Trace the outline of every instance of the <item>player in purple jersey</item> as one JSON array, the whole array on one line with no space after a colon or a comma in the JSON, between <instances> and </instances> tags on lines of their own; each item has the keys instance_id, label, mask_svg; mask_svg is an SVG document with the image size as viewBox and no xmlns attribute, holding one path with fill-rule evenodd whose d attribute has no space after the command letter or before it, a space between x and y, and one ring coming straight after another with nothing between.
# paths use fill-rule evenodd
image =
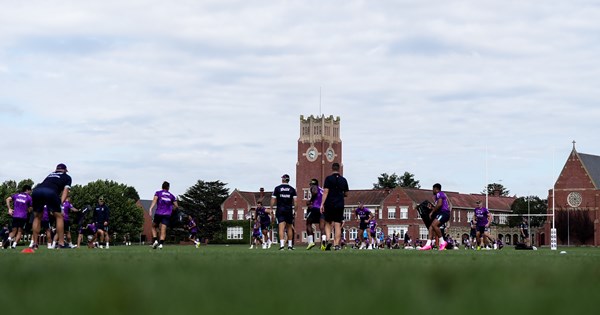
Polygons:
<instances>
[{"instance_id":1,"label":"player in purple jersey","mask_svg":"<svg viewBox=\"0 0 600 315\"><path fill-rule=\"evenodd\" d=\"M91 223L84 226L83 226L78 229L78 233L77 248L79 248L83 239L84 236L86 236L89 249L94 247L94 242L97 231L97 229L95 223Z\"/></svg>"},{"instance_id":2,"label":"player in purple jersey","mask_svg":"<svg viewBox=\"0 0 600 315\"><path fill-rule=\"evenodd\" d=\"M356 218L358 222L359 227L359 231L358 234L361 244L360 248L358 249L364 249L366 245L365 243L365 239L363 236L364 231L368 228L368 224L369 220L373 219L373 214L368 208L364 207L364 204L361 200L358 205L358 207L355 211Z\"/></svg>"},{"instance_id":3,"label":"player in purple jersey","mask_svg":"<svg viewBox=\"0 0 600 315\"><path fill-rule=\"evenodd\" d=\"M24 185L22 188L20 193L9 196L6 200L6 204L8 209L8 213L12 218L12 228L6 242L4 242L3 247L6 248L9 246L13 249L15 249L22 236L24 227L27 224L28 214L32 209L32 199L30 195L32 190L30 185ZM10 206L14 202L14 208Z\"/></svg>"},{"instance_id":4,"label":"player in purple jersey","mask_svg":"<svg viewBox=\"0 0 600 315\"><path fill-rule=\"evenodd\" d=\"M310 188L311 197L307 204L306 229L308 237L308 243L307 250L309 250L315 246L314 237L314 233L313 224L319 224L320 231L323 232L325 225L325 221L320 211L320 206L322 202L323 192L323 188L319 187L318 179L312 178L309 184Z\"/></svg>"},{"instance_id":5,"label":"player in purple jersey","mask_svg":"<svg viewBox=\"0 0 600 315\"><path fill-rule=\"evenodd\" d=\"M287 231L288 250L294 250L293 244L294 226L293 228L294 216L294 208L298 210L297 195L295 188L289 185L290 178L288 174L284 174L281 178L282 184L276 187L273 192L270 204L271 212L275 205L277 205L276 216L278 226L280 243L280 250L285 249L285 236Z\"/></svg>"},{"instance_id":6,"label":"player in purple jersey","mask_svg":"<svg viewBox=\"0 0 600 315\"><path fill-rule=\"evenodd\" d=\"M250 248L251 249L255 248L254 247L255 245L258 250L259 245L262 245L262 240L261 225L260 220L258 217L254 219L254 222L252 226L252 240L253 242Z\"/></svg>"},{"instance_id":7,"label":"player in purple jersey","mask_svg":"<svg viewBox=\"0 0 600 315\"><path fill-rule=\"evenodd\" d=\"M442 233L440 228L444 223L448 222L450 215L450 208L448 199L445 193L441 191L442 186L438 183L433 185L433 194L435 197L433 210L431 211L430 216L432 220L429 231L429 237L425 246L423 246L420 250L432 250L432 242L435 238L439 247L440 251L444 250L447 245L447 241L444 241Z\"/></svg>"},{"instance_id":8,"label":"player in purple jersey","mask_svg":"<svg viewBox=\"0 0 600 315\"><path fill-rule=\"evenodd\" d=\"M257 219L260 221L261 229L263 237L263 241L262 246L264 250L270 248L272 243L271 238L271 210L264 208L262 201L257 201L256 212Z\"/></svg>"},{"instance_id":9,"label":"player in purple jersey","mask_svg":"<svg viewBox=\"0 0 600 315\"><path fill-rule=\"evenodd\" d=\"M332 164L332 174L326 177L324 184L323 201L320 208L321 211L324 215L326 223L325 230L325 240L334 230L334 243L333 243L335 250L341 249L340 245L341 237L341 228L344 217L343 213L345 204L344 199L349 189L347 180L340 174L340 164L336 162ZM323 250L328 250L331 248L331 244L327 244L325 248L320 248Z\"/></svg>"},{"instance_id":10,"label":"player in purple jersey","mask_svg":"<svg viewBox=\"0 0 600 315\"><path fill-rule=\"evenodd\" d=\"M371 219L368 223L368 227L369 245L369 250L376 249L377 244L376 229L377 223L375 219Z\"/></svg>"},{"instance_id":11,"label":"player in purple jersey","mask_svg":"<svg viewBox=\"0 0 600 315\"><path fill-rule=\"evenodd\" d=\"M483 243L486 248L490 245L488 241L490 237L489 232L489 225L492 219L491 214L486 207L481 207L481 201L478 200L476 203L477 205L474 210L474 214L473 219L476 224L476 236L477 250L480 250L482 245L482 234L483 236Z\"/></svg>"},{"instance_id":12,"label":"player in purple jersey","mask_svg":"<svg viewBox=\"0 0 600 315\"><path fill-rule=\"evenodd\" d=\"M41 220L40 225L42 230L44 231L45 239L47 243L47 248L50 249L54 249L54 247L52 244L52 224L50 220L51 218L49 215L48 207L44 206ZM36 243L37 245L37 241L36 239Z\"/></svg>"},{"instance_id":13,"label":"player in purple jersey","mask_svg":"<svg viewBox=\"0 0 600 315\"><path fill-rule=\"evenodd\" d=\"M196 224L191 215L188 215L187 220L188 218L188 222L185 227L186 231L187 229L189 234L188 239L194 243L196 248L200 247L200 243L197 237L198 229Z\"/></svg>"},{"instance_id":14,"label":"player in purple jersey","mask_svg":"<svg viewBox=\"0 0 600 315\"><path fill-rule=\"evenodd\" d=\"M70 221L70 213L80 211L74 207L70 202L70 198L68 195L67 198L63 203L61 207L63 214L63 218L65 233L65 241L68 242L68 247L73 248L75 247L72 242L71 234ZM55 247L58 239L55 233L52 246Z\"/></svg>"},{"instance_id":15,"label":"player in purple jersey","mask_svg":"<svg viewBox=\"0 0 600 315\"><path fill-rule=\"evenodd\" d=\"M156 191L149 209L150 216L152 216L152 210L156 205L156 211L153 217L153 227L152 229L153 243L152 247L162 249L166 235L166 230L169 225L171 219L172 211L178 208L177 198L169 192L170 184L165 181L162 185L162 190Z\"/></svg>"},{"instance_id":16,"label":"player in purple jersey","mask_svg":"<svg viewBox=\"0 0 600 315\"><path fill-rule=\"evenodd\" d=\"M38 247L37 243L41 225L41 219L44 207L46 206L56 220L56 231L58 235L58 242L59 248L65 248L64 239L64 231L63 218L61 210L61 205L68 196L72 181L71 177L67 174L68 171L66 165L61 163L57 165L55 171L47 176L32 192L34 219L32 226L32 238L34 242L31 247L35 249Z\"/></svg>"}]
</instances>

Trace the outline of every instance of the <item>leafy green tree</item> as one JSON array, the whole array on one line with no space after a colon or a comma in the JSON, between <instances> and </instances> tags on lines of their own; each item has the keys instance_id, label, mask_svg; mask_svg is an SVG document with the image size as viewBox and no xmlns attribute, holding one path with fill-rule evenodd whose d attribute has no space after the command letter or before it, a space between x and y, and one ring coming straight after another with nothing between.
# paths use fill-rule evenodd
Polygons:
<instances>
[{"instance_id":1,"label":"leafy green tree","mask_svg":"<svg viewBox=\"0 0 600 315\"><path fill-rule=\"evenodd\" d=\"M399 186L400 184L400 179L396 173L394 173L390 175L386 173L382 173L378 178L378 182L373 184L373 189L393 189Z\"/></svg>"},{"instance_id":2,"label":"leafy green tree","mask_svg":"<svg viewBox=\"0 0 600 315\"><path fill-rule=\"evenodd\" d=\"M229 190L224 187L228 184L218 181L206 182L199 179L196 184L188 189L185 194L179 196L178 202L184 213L192 216L196 221L199 231L198 236L201 238L213 239L213 236L220 231L222 215L221 205L229 195Z\"/></svg>"},{"instance_id":3,"label":"leafy green tree","mask_svg":"<svg viewBox=\"0 0 600 315\"><path fill-rule=\"evenodd\" d=\"M86 223L91 222L94 208L100 196L104 197L105 203L110 208L109 231L112 237L117 232L117 240L111 239L112 242L120 240L125 233L129 233L130 237L134 240L138 238L142 230L144 220L143 215L143 209L135 204L139 199L139 195L135 188L109 180L97 180L84 186L78 185L73 186L71 190L71 200L75 207L81 210L88 205L91 209L86 213L85 220ZM76 224L75 219L73 224Z\"/></svg>"},{"instance_id":4,"label":"leafy green tree","mask_svg":"<svg viewBox=\"0 0 600 315\"><path fill-rule=\"evenodd\" d=\"M25 179L17 183L16 181L12 180L8 180L4 182L0 185L0 225L3 226L6 224L8 224L11 218L8 214L8 210L6 206L5 199L20 191L24 185L29 185L33 188L34 182L30 179Z\"/></svg>"},{"instance_id":5,"label":"leafy green tree","mask_svg":"<svg viewBox=\"0 0 600 315\"><path fill-rule=\"evenodd\" d=\"M508 196L510 192L509 190L505 188L502 184L496 183L490 183L492 184L488 184L487 190L487 194L490 195L495 195L496 193L500 196ZM483 190L482 193L486 195L486 190Z\"/></svg>"},{"instance_id":6,"label":"leafy green tree","mask_svg":"<svg viewBox=\"0 0 600 315\"><path fill-rule=\"evenodd\" d=\"M401 176L400 177L398 182L400 187L413 188L421 188L419 181L414 178L415 175L405 171L403 175Z\"/></svg>"},{"instance_id":7,"label":"leafy green tree","mask_svg":"<svg viewBox=\"0 0 600 315\"><path fill-rule=\"evenodd\" d=\"M511 210L513 211L513 214L519 214L523 216L512 216L508 218L508 226L513 227L519 226L522 221L522 218L527 216L528 213L535 214L546 214L548 206L547 204L547 200L541 199L537 196L529 196L525 197L521 197L516 199L511 206ZM528 224L532 227L538 227L543 226L547 218L543 216L533 216Z\"/></svg>"}]
</instances>

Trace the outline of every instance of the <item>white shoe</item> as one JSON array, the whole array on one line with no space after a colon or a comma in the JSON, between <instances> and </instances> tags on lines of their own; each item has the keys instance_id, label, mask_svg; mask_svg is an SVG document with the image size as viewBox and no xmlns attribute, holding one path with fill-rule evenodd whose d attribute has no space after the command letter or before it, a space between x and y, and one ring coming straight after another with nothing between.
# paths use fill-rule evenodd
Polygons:
<instances>
[{"instance_id":1,"label":"white shoe","mask_svg":"<svg viewBox=\"0 0 600 315\"><path fill-rule=\"evenodd\" d=\"M269 250L271 247L272 243L273 242L269 241L267 247Z\"/></svg>"},{"instance_id":2,"label":"white shoe","mask_svg":"<svg viewBox=\"0 0 600 315\"><path fill-rule=\"evenodd\" d=\"M47 247L49 249L54 249L54 246L52 244L48 244Z\"/></svg>"},{"instance_id":3,"label":"white shoe","mask_svg":"<svg viewBox=\"0 0 600 315\"><path fill-rule=\"evenodd\" d=\"M109 243L106 243L106 244L105 248L108 249L109 249Z\"/></svg>"},{"instance_id":4,"label":"white shoe","mask_svg":"<svg viewBox=\"0 0 600 315\"><path fill-rule=\"evenodd\" d=\"M155 241L152 246L153 249L156 249L159 245L158 241Z\"/></svg>"},{"instance_id":5,"label":"white shoe","mask_svg":"<svg viewBox=\"0 0 600 315\"><path fill-rule=\"evenodd\" d=\"M262 249L267 249L267 244L263 244L262 247Z\"/></svg>"},{"instance_id":6,"label":"white shoe","mask_svg":"<svg viewBox=\"0 0 600 315\"><path fill-rule=\"evenodd\" d=\"M162 243L161 245L160 243L158 246L158 249L162 249L163 247Z\"/></svg>"},{"instance_id":7,"label":"white shoe","mask_svg":"<svg viewBox=\"0 0 600 315\"><path fill-rule=\"evenodd\" d=\"M249 249L253 249L254 247L254 245L251 245Z\"/></svg>"}]
</instances>

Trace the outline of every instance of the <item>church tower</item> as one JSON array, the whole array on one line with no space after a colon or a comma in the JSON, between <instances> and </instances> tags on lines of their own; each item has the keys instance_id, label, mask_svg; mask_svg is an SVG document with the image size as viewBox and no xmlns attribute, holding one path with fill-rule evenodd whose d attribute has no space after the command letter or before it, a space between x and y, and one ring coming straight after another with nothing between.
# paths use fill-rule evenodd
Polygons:
<instances>
[{"instance_id":1,"label":"church tower","mask_svg":"<svg viewBox=\"0 0 600 315\"><path fill-rule=\"evenodd\" d=\"M340 118L331 116L327 117L323 116L319 116L315 117L311 115L310 117L300 116L300 136L298 142L296 173L296 189L298 193L298 198L304 200L308 199L309 193L309 183L312 178L317 178L321 187L324 181L325 177L331 174L331 165L335 162L340 164L340 173L343 174L342 153L342 142L340 136Z\"/></svg>"}]
</instances>

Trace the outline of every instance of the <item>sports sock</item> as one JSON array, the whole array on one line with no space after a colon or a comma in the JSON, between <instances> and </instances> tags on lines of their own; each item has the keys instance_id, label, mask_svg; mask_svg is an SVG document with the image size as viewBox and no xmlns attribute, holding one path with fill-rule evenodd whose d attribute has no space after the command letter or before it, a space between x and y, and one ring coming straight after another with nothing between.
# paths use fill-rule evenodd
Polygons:
<instances>
[{"instance_id":1,"label":"sports sock","mask_svg":"<svg viewBox=\"0 0 600 315\"><path fill-rule=\"evenodd\" d=\"M284 247L285 245L285 240L281 239L283 240L280 240L280 247Z\"/></svg>"},{"instance_id":2,"label":"sports sock","mask_svg":"<svg viewBox=\"0 0 600 315\"><path fill-rule=\"evenodd\" d=\"M157 237L153 237L153 243L158 241L158 238Z\"/></svg>"},{"instance_id":3,"label":"sports sock","mask_svg":"<svg viewBox=\"0 0 600 315\"><path fill-rule=\"evenodd\" d=\"M308 238L308 242L310 243L314 243L314 237L313 235L309 235Z\"/></svg>"},{"instance_id":4,"label":"sports sock","mask_svg":"<svg viewBox=\"0 0 600 315\"><path fill-rule=\"evenodd\" d=\"M164 240L159 240L159 245L163 245L164 244Z\"/></svg>"},{"instance_id":5,"label":"sports sock","mask_svg":"<svg viewBox=\"0 0 600 315\"><path fill-rule=\"evenodd\" d=\"M432 241L430 240L432 239L428 239L425 245L426 246L431 246Z\"/></svg>"},{"instance_id":6,"label":"sports sock","mask_svg":"<svg viewBox=\"0 0 600 315\"><path fill-rule=\"evenodd\" d=\"M293 247L292 240L288 240L288 247L292 247L292 245Z\"/></svg>"},{"instance_id":7,"label":"sports sock","mask_svg":"<svg viewBox=\"0 0 600 315\"><path fill-rule=\"evenodd\" d=\"M327 241L326 235L322 235L321 237L322 243L326 243Z\"/></svg>"}]
</instances>

